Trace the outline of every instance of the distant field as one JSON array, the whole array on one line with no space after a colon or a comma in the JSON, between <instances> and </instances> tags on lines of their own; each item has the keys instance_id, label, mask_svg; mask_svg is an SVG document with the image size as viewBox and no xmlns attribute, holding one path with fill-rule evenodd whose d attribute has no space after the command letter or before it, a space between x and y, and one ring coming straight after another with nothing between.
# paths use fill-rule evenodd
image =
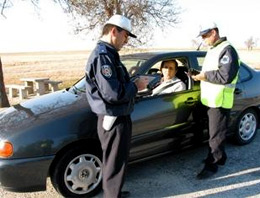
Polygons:
<instances>
[{"instance_id":1,"label":"distant field","mask_svg":"<svg viewBox=\"0 0 260 198\"><path fill-rule=\"evenodd\" d=\"M65 52L45 52L23 53L16 53L0 54L2 60L4 76L5 84L23 84L19 79L25 77L48 77L53 80L59 80L63 81L61 88L69 87L84 75L84 71L86 62L89 55L89 51L69 51ZM250 51L244 50L239 50L240 59L252 67L260 69L260 50L254 50ZM167 49L168 51L172 49Z\"/></svg>"},{"instance_id":2,"label":"distant field","mask_svg":"<svg viewBox=\"0 0 260 198\"><path fill-rule=\"evenodd\" d=\"M258 69L260 69L260 50L254 50L250 51L246 50L240 50L238 51L239 53L240 59L247 64L252 67Z\"/></svg>"},{"instance_id":3,"label":"distant field","mask_svg":"<svg viewBox=\"0 0 260 198\"><path fill-rule=\"evenodd\" d=\"M53 80L62 80L61 88L68 87L84 75L84 68L89 52L85 51L78 51L76 52L54 52L32 53L25 53L5 54L1 54L4 76L5 84L19 84L23 83L18 79L25 77L48 77Z\"/></svg>"}]
</instances>

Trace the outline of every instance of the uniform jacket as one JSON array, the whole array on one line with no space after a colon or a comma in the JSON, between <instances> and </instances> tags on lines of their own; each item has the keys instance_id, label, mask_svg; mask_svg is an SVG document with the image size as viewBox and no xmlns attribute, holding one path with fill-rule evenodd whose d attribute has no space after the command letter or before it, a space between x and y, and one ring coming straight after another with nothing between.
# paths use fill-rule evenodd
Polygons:
<instances>
[{"instance_id":1,"label":"uniform jacket","mask_svg":"<svg viewBox=\"0 0 260 198\"><path fill-rule=\"evenodd\" d=\"M113 46L103 41L99 41L96 47L91 54L88 60L86 67L86 93L88 101L93 112L99 115L109 115L114 116L129 115L133 111L134 99L137 92L137 88L135 84L130 80L128 73L124 65L121 63L118 52L116 50Z\"/></svg>"},{"instance_id":2,"label":"uniform jacket","mask_svg":"<svg viewBox=\"0 0 260 198\"><path fill-rule=\"evenodd\" d=\"M230 45L229 45L221 52L218 59L219 65L219 69L217 70L206 71L205 74L207 81L212 83L221 84L228 84L232 82L232 81L235 77L236 76L239 69L239 60L238 55L235 49ZM223 37L215 43L212 47L213 48L217 47L222 42L227 40L226 37ZM230 61L224 61L228 59Z\"/></svg>"},{"instance_id":3,"label":"uniform jacket","mask_svg":"<svg viewBox=\"0 0 260 198\"><path fill-rule=\"evenodd\" d=\"M203 65L202 71L204 71L206 76L206 81L201 81L201 101L204 105L215 108L219 107L228 108L232 108L233 104L234 96L233 91L234 93L235 85L237 80L239 67L239 60L236 51L226 39L227 38L222 38L216 42L214 46L209 49L205 58Z\"/></svg>"}]
</instances>

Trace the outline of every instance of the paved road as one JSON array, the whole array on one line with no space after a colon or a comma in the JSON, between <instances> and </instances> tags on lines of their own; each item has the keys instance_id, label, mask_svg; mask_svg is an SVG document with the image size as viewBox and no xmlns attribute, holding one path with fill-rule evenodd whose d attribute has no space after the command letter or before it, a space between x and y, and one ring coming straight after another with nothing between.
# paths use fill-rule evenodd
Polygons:
<instances>
[{"instance_id":1,"label":"paved road","mask_svg":"<svg viewBox=\"0 0 260 198\"><path fill-rule=\"evenodd\" d=\"M173 154L133 165L129 166L128 174L124 188L131 191L132 198L149 198L172 197L181 198L204 197L222 197L234 197L238 198L247 197L260 197L260 130L255 140L251 144L244 146L238 146L228 143L227 146L227 152L229 157L226 165L224 168L220 168L216 176L208 180L196 180L195 177L197 173L202 167L201 161L206 155L207 150L205 146L186 151L179 154ZM34 193L14 193L5 191L0 188L0 197L9 198L60 198L60 197L51 186L50 182L48 180L48 187L47 191ZM96 198L101 198L103 193L100 193Z\"/></svg>"}]
</instances>

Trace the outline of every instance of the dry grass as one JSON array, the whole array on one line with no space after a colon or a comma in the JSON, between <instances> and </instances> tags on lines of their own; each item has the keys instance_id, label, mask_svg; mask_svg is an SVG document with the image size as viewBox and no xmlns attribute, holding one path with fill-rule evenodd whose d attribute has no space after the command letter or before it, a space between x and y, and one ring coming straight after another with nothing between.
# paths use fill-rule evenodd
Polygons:
<instances>
[{"instance_id":1,"label":"dry grass","mask_svg":"<svg viewBox=\"0 0 260 198\"><path fill-rule=\"evenodd\" d=\"M88 51L79 51L77 52L54 52L32 53L22 53L2 54L1 56L3 67L4 76L5 84L22 84L22 82L18 79L26 77L47 77L53 80L62 80L63 82L60 88L68 87L84 75L84 69L86 61L88 57L89 53Z\"/></svg>"},{"instance_id":2,"label":"dry grass","mask_svg":"<svg viewBox=\"0 0 260 198\"><path fill-rule=\"evenodd\" d=\"M249 51L247 50L241 50L237 51L239 52L240 59L247 64L252 67L258 69L260 69L260 50L258 49L256 50Z\"/></svg>"},{"instance_id":3,"label":"dry grass","mask_svg":"<svg viewBox=\"0 0 260 198\"><path fill-rule=\"evenodd\" d=\"M89 51L68 51L64 52L45 52L23 53L15 53L1 54L2 63L3 65L4 79L6 84L16 83L17 84L21 84L20 78L29 77L48 77L53 80L59 80L63 81L61 88L70 86L81 77L84 75L85 66L87 59L89 55ZM260 50L246 51L248 50L239 50L239 54L241 59L252 67L260 69Z\"/></svg>"}]
</instances>

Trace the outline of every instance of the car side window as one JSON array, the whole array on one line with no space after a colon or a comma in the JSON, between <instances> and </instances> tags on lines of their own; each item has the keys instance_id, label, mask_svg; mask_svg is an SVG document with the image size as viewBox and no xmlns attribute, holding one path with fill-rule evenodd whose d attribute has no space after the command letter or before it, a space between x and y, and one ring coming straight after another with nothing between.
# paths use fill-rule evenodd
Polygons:
<instances>
[{"instance_id":1,"label":"car side window","mask_svg":"<svg viewBox=\"0 0 260 198\"><path fill-rule=\"evenodd\" d=\"M198 67L197 68L193 68L199 71L203 70L202 69L202 67L205 57L197 57Z\"/></svg>"},{"instance_id":2,"label":"car side window","mask_svg":"<svg viewBox=\"0 0 260 198\"><path fill-rule=\"evenodd\" d=\"M166 83L161 83L160 87L158 82L156 89L153 89L153 95L157 95L154 93L164 94L173 92L186 90L190 88L189 83L190 85L189 80L187 74L186 74L188 70L188 59L185 57L173 57L175 58L170 58L161 60L155 63L146 73L146 75L162 75L162 71L160 71L160 68L163 61L169 61L173 60L177 62L177 68L178 66L177 73L173 75L175 76L183 83L181 84L177 83L173 81L171 85L170 82Z\"/></svg>"},{"instance_id":3,"label":"car side window","mask_svg":"<svg viewBox=\"0 0 260 198\"><path fill-rule=\"evenodd\" d=\"M159 74L158 73L160 74L161 73L160 70L160 66L162 61L160 61L158 62L151 67L146 73L147 74L153 74L151 75L155 74Z\"/></svg>"},{"instance_id":4,"label":"car side window","mask_svg":"<svg viewBox=\"0 0 260 198\"><path fill-rule=\"evenodd\" d=\"M122 60L122 62L126 68L130 76L130 77L135 75L137 72L139 68L145 61L146 60L136 59L126 59Z\"/></svg>"},{"instance_id":5,"label":"car side window","mask_svg":"<svg viewBox=\"0 0 260 198\"><path fill-rule=\"evenodd\" d=\"M146 73L147 74L156 74L160 73L159 74L161 73L160 68L161 65L163 61L166 61L164 60L162 60L158 62L153 65ZM178 67L186 67L187 61L185 58L172 58L177 61L178 65ZM171 58L167 59L166 60L171 60L169 59Z\"/></svg>"}]
</instances>

